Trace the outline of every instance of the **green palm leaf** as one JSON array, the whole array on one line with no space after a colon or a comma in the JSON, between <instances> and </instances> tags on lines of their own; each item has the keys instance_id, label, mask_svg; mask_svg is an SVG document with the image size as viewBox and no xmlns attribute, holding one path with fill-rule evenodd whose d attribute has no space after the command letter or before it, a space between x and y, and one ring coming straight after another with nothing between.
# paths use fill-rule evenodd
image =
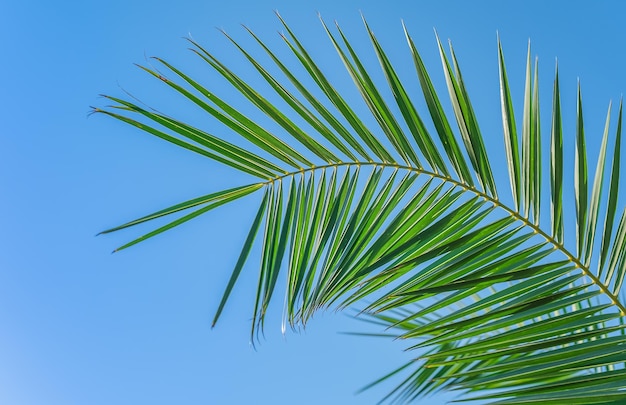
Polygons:
<instances>
[{"instance_id":1,"label":"green palm leaf","mask_svg":"<svg viewBox=\"0 0 626 405\"><path fill-rule=\"evenodd\" d=\"M186 201L103 232L112 232L177 213L183 215L120 248L144 241L219 206L263 189L264 195L212 323L217 322L253 249L260 253L259 277L251 328L253 343L262 329L268 308L275 299L279 277L285 277L284 326L304 325L318 309L357 307L362 318L386 329L379 335L406 340L408 350L418 350L417 358L375 382L406 375L385 399L409 402L440 390L460 390L466 399L492 400L494 404L624 403L625 399L626 307L619 295L626 272L626 211L616 220L619 191L622 103L613 142L610 105L591 190L588 185L587 156L580 85L578 91L575 134L563 133L558 71L554 79L550 136L549 171L541 171L542 150L538 66L532 67L529 46L520 138L500 39L497 44L505 155L508 160L510 197L501 197L496 187L505 180L494 175L489 156L499 152L482 135L452 46L448 55L437 37L437 41L452 113L451 118L407 29L403 27L417 77L402 79L365 19L365 31L387 83L376 83L371 69L338 25L333 31L322 20L322 27L377 126L368 128L358 109L335 88L290 27L280 18L289 55L302 70L298 72L256 35L246 29L272 63L264 65L228 34L227 38L269 86L264 95L193 40L195 54L265 116L267 120L254 121L181 70L161 59L156 59L173 77L141 67L173 89L184 101L202 110L237 137L233 142L127 100L108 96L113 105L95 110L249 175L255 182ZM418 80L428 111L418 112L406 85L406 79ZM576 143L574 173L566 173L564 166L564 142ZM573 216L562 208L568 197L577 207ZM540 212L550 203L548 223ZM542 183L550 183L550 191L543 197ZM568 232L577 235L573 243L564 237ZM449 124L453 115L459 133ZM285 103L275 105L276 95Z\"/></svg>"}]
</instances>

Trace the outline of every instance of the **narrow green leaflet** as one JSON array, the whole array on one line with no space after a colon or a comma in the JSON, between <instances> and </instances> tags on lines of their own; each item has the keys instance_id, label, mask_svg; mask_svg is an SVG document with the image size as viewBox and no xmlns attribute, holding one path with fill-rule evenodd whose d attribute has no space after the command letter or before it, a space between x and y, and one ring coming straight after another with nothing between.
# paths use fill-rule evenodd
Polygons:
<instances>
[{"instance_id":1,"label":"narrow green leaflet","mask_svg":"<svg viewBox=\"0 0 626 405\"><path fill-rule=\"evenodd\" d=\"M143 69L154 75L184 95L228 127L252 143L286 163L295 168L300 167L296 161L302 158L295 150L279 139L270 133L228 104L194 80L173 66L162 59L155 58L161 63L179 76L218 108L216 108L205 102L180 86L176 85L171 81L147 69Z\"/></svg>"},{"instance_id":2,"label":"narrow green leaflet","mask_svg":"<svg viewBox=\"0 0 626 405\"><path fill-rule=\"evenodd\" d=\"M263 299L262 310L260 317L261 325L263 325L264 315L268 307L276 285L281 268L289 237L292 233L292 224L298 204L297 199L296 186L295 181L291 181L288 195L288 199L284 217L280 219L282 200L276 208L277 212L277 224L282 219L282 224L279 231L273 233L278 236L274 241L274 246L275 252L266 275L267 279L265 287L265 295Z\"/></svg>"},{"instance_id":3,"label":"narrow green leaflet","mask_svg":"<svg viewBox=\"0 0 626 405\"><path fill-rule=\"evenodd\" d=\"M359 155L369 161L373 161L366 151L357 141L353 136L321 102L315 98L311 92L302 84L270 49L250 30L246 27L244 27L259 44L271 58L274 63L278 66L281 71L315 109L333 128ZM340 142L332 133L325 134L325 132L321 132L325 137L331 141L334 145ZM317 119L307 113L307 119L313 120L317 122ZM356 160L353 155L345 152L349 156ZM339 148L343 150L339 145L335 145Z\"/></svg>"},{"instance_id":4,"label":"narrow green leaflet","mask_svg":"<svg viewBox=\"0 0 626 405\"><path fill-rule=\"evenodd\" d=\"M214 316L211 326L214 327L218 320L234 286L236 283L249 255L263 217L266 213L266 208L268 200L268 192L266 191L262 201L243 246L240 254L224 292L222 298Z\"/></svg>"},{"instance_id":5,"label":"narrow green leaflet","mask_svg":"<svg viewBox=\"0 0 626 405\"><path fill-rule=\"evenodd\" d=\"M305 245L313 239L307 236L311 233L312 222L315 216L311 214L314 200L314 190L313 176L306 177L302 175L300 181L299 199L294 226L294 233L292 237L292 248L290 254L290 260L287 277L288 283L287 291L288 313L282 316L288 318L290 324L294 324L295 320L296 304L303 285L306 265L311 252L304 249Z\"/></svg>"},{"instance_id":6,"label":"narrow green leaflet","mask_svg":"<svg viewBox=\"0 0 626 405\"><path fill-rule=\"evenodd\" d=\"M575 176L576 228L577 251L580 256L584 255L585 234L588 212L587 208L588 200L588 183L585 137L582 110L582 96L579 82L578 88L577 109L576 134Z\"/></svg>"},{"instance_id":7,"label":"narrow green leaflet","mask_svg":"<svg viewBox=\"0 0 626 405\"><path fill-rule=\"evenodd\" d=\"M427 105L441 141L447 155L460 179L467 184L473 185L473 181L463 155L460 149L446 117L436 92L420 55L413 41L409 35L407 29L403 26L406 38L409 44L417 73Z\"/></svg>"},{"instance_id":8,"label":"narrow green leaflet","mask_svg":"<svg viewBox=\"0 0 626 405\"><path fill-rule=\"evenodd\" d=\"M324 231L318 248L315 253L315 258L314 262L317 267L318 278L308 300L312 303L311 308L315 307L321 293L321 286L325 284L333 275L327 265L329 258L337 252L340 239L338 237L345 229L348 219L349 211L354 195L357 176L352 174L350 171L346 171L327 215L327 219L324 223Z\"/></svg>"},{"instance_id":9,"label":"narrow green leaflet","mask_svg":"<svg viewBox=\"0 0 626 405\"><path fill-rule=\"evenodd\" d=\"M504 271L510 271L532 265L547 255L546 253L538 254L536 253L543 246L534 246L508 256L504 255L528 240L531 235L521 235L521 236L508 242L505 246L501 246L502 255L504 257L491 263L476 271L473 275L479 276L483 273L488 274L492 273L497 270ZM470 289L465 291L456 293L440 298L438 302L418 310L414 310L410 315L410 319L421 319L436 311L449 307L461 299L466 298L476 293L477 291ZM412 277L392 291L389 296L395 295L407 291L415 286L419 280L418 277ZM463 278L459 281L465 281L467 278ZM482 290L484 286L477 287Z\"/></svg>"},{"instance_id":10,"label":"narrow green leaflet","mask_svg":"<svg viewBox=\"0 0 626 405\"><path fill-rule=\"evenodd\" d=\"M545 319L483 339L479 339L453 350L438 352L433 358L441 359L452 356L463 356L455 361L474 361L478 358L484 358L492 355L490 351L501 350L500 354L531 353L535 351L581 340L586 332L582 332L585 327L596 325L605 321L617 318L618 314L609 314L590 316L609 307L608 303L607 305L589 308L565 314L563 316ZM518 358L505 362L501 362L490 369L499 372L509 369L516 369L528 364L541 364L536 358ZM542 356L552 358L559 358L566 357L561 353L582 352L590 348L573 345L567 348L544 353L536 356ZM613 341L597 340L605 346L611 346ZM603 330L590 332L600 336ZM550 341L551 336L559 336L554 341Z\"/></svg>"},{"instance_id":11,"label":"narrow green leaflet","mask_svg":"<svg viewBox=\"0 0 626 405\"><path fill-rule=\"evenodd\" d=\"M541 134L539 96L538 59L535 59L534 77L533 86L533 93L532 112L530 148L531 160L531 177L530 197L533 215L533 221L535 225L539 225L541 200L541 145L540 138Z\"/></svg>"},{"instance_id":12,"label":"narrow green leaflet","mask_svg":"<svg viewBox=\"0 0 626 405\"><path fill-rule=\"evenodd\" d=\"M264 315L267 309L267 298L269 293L270 285L274 272L277 271L273 266L276 255L278 240L280 236L280 223L282 212L283 201L282 188L282 182L272 184L267 216L266 217L265 229L260 264L259 279L251 325L251 343L258 337L259 333L264 331Z\"/></svg>"},{"instance_id":13,"label":"narrow green leaflet","mask_svg":"<svg viewBox=\"0 0 626 405\"><path fill-rule=\"evenodd\" d=\"M515 204L515 210L521 208L521 171L519 145L511 96L504 60L502 45L498 36L498 55L499 67L501 106L502 110L502 120L504 133L505 147L509 171L510 184Z\"/></svg>"},{"instance_id":14,"label":"narrow green leaflet","mask_svg":"<svg viewBox=\"0 0 626 405\"><path fill-rule=\"evenodd\" d=\"M522 170L521 176L522 188L522 211L527 219L530 215L532 193L534 176L533 175L533 162L532 143L534 130L533 125L532 86L531 54L530 41L528 45L526 68L526 74L524 92L524 102L522 123L522 140L521 144Z\"/></svg>"},{"instance_id":15,"label":"narrow green leaflet","mask_svg":"<svg viewBox=\"0 0 626 405\"><path fill-rule=\"evenodd\" d=\"M117 248L115 252L120 251L175 227L211 210L232 201L236 200L257 190L262 187L262 184L258 183L243 187L241 187L227 193L221 193L217 196L213 195L206 203L208 204L201 208L140 237L129 242L124 245ZM146 217L118 227L117 229L121 229L130 226L174 212L169 210L171 212L165 213L161 211ZM195 204L187 207L188 208L199 204ZM181 208L176 211L179 211L184 208ZM107 232L112 232L112 229Z\"/></svg>"},{"instance_id":16,"label":"narrow green leaflet","mask_svg":"<svg viewBox=\"0 0 626 405\"><path fill-rule=\"evenodd\" d=\"M456 81L460 93L457 97L464 117L466 127L468 131L468 138L470 142L470 147L468 147L468 154L471 147L475 156L477 157L476 161L479 168L479 178L490 195L497 198L496 186L488 156L475 114L466 89L455 53L450 42L450 51L456 77Z\"/></svg>"},{"instance_id":17,"label":"narrow green leaflet","mask_svg":"<svg viewBox=\"0 0 626 405\"><path fill-rule=\"evenodd\" d=\"M301 291L302 300L301 309L301 313L298 314L299 308L295 311L301 319L305 319L309 315L304 313L310 306L310 293L313 288L314 281L317 272L316 259L316 252L318 251L319 243L324 232L323 223L330 200L325 198L327 190L329 189L326 177L326 171L323 171L318 182L318 186L315 192L312 209L309 212L312 222L307 234L305 246L302 252L306 255L306 259L302 263L303 268L299 270L303 273L303 285Z\"/></svg>"},{"instance_id":18,"label":"narrow green leaflet","mask_svg":"<svg viewBox=\"0 0 626 405\"><path fill-rule=\"evenodd\" d=\"M241 148L191 126L181 122L159 114L149 112L141 108L134 104L118 99L113 99L131 111L139 113L147 117L153 121L188 139L220 154L231 161L238 166L245 167L245 171L253 171L261 173L268 179L276 176L277 173L285 173L282 169L264 159Z\"/></svg>"},{"instance_id":19,"label":"narrow green leaflet","mask_svg":"<svg viewBox=\"0 0 626 405\"><path fill-rule=\"evenodd\" d=\"M367 100L371 110L381 125L389 140L409 164L418 167L422 166L412 146L389 108L383 98L370 76L344 34L337 23L336 28L340 35L344 45L348 51L352 60L358 71L359 82L363 84L361 86L367 93ZM364 24L374 45L377 43L376 38L364 19L363 20ZM333 36L333 42L336 42ZM349 69L354 72L354 69Z\"/></svg>"},{"instance_id":20,"label":"narrow green leaflet","mask_svg":"<svg viewBox=\"0 0 626 405\"><path fill-rule=\"evenodd\" d=\"M300 42L282 18L278 16L281 22L294 42L295 46L285 37L283 37L285 41L293 52L316 83L328 98L350 124L364 142L376 156L384 162L394 162L393 158L367 127L363 123L358 116L341 95L337 92L326 78L318 66L316 65Z\"/></svg>"},{"instance_id":21,"label":"narrow green leaflet","mask_svg":"<svg viewBox=\"0 0 626 405\"><path fill-rule=\"evenodd\" d=\"M563 243L563 144L563 135L559 83L558 70L558 66L556 67L553 92L553 100L552 115L550 160L551 202L552 235L558 243Z\"/></svg>"},{"instance_id":22,"label":"narrow green leaflet","mask_svg":"<svg viewBox=\"0 0 626 405\"><path fill-rule=\"evenodd\" d=\"M278 124L296 140L302 144L309 151L315 154L320 158L330 163L339 161L339 159L321 145L314 139L304 132L275 106L264 97L257 92L243 80L220 62L210 53L200 46L198 55L216 70L257 107ZM297 159L305 165L309 167L313 163L302 155L296 152Z\"/></svg>"},{"instance_id":23,"label":"narrow green leaflet","mask_svg":"<svg viewBox=\"0 0 626 405\"><path fill-rule=\"evenodd\" d=\"M325 261L324 267L324 271L328 271L329 268L336 268L341 261L344 260L351 247L355 242L359 234L357 230L360 225L362 220L371 204L374 197L383 174L383 170L377 169L372 171L365 183L360 196L356 204L353 208L352 212L339 239L334 242L335 246Z\"/></svg>"},{"instance_id":24,"label":"narrow green leaflet","mask_svg":"<svg viewBox=\"0 0 626 405\"><path fill-rule=\"evenodd\" d=\"M597 235L595 235L603 188L607 145L608 145L609 128L611 111L611 103L609 103L604 133L601 144L593 186L590 204L590 208L587 225L585 240L584 259L585 265L590 266L592 248Z\"/></svg>"},{"instance_id":25,"label":"narrow green leaflet","mask_svg":"<svg viewBox=\"0 0 626 405\"><path fill-rule=\"evenodd\" d=\"M619 285L615 283L615 276L617 273L619 279L619 274L625 270L622 268L618 267L620 259L626 250L626 209L624 209L621 216L618 226L612 249L609 258L607 275L604 277L606 285L613 285L613 290L614 292Z\"/></svg>"},{"instance_id":26,"label":"narrow green leaflet","mask_svg":"<svg viewBox=\"0 0 626 405\"><path fill-rule=\"evenodd\" d=\"M622 102L620 101L614 149L612 168L609 182L610 186L608 196L607 214L605 220L598 267L598 277L601 277L606 260L610 245L617 206L619 184L621 141L622 117Z\"/></svg>"},{"instance_id":27,"label":"narrow green leaflet","mask_svg":"<svg viewBox=\"0 0 626 405\"><path fill-rule=\"evenodd\" d=\"M213 193L186 201L137 219L116 227L100 232L100 234L104 234L113 232L155 219L197 206L206 204L233 197L238 198L257 190L263 186L262 182L254 184L238 187Z\"/></svg>"},{"instance_id":28,"label":"narrow green leaflet","mask_svg":"<svg viewBox=\"0 0 626 405\"><path fill-rule=\"evenodd\" d=\"M105 114L135 127L173 144L194 152L219 162L237 169L241 171L252 175L256 177L265 178L269 177L265 173L254 170L249 167L244 166L237 163L217 154L211 152L194 144L190 143L168 134L155 128L120 114L109 111L100 110L96 109L95 111ZM124 109L124 107L111 107L117 109Z\"/></svg>"},{"instance_id":29,"label":"narrow green leaflet","mask_svg":"<svg viewBox=\"0 0 626 405\"><path fill-rule=\"evenodd\" d=\"M542 393L557 392L564 388L569 389L592 387L600 381L604 383L611 383L617 381L626 381L626 369L622 370L616 370L600 373L588 374L574 377L565 381L560 381L540 387L535 387L516 390L506 394L495 394L474 398L477 400L491 398L495 398L521 394L525 396L534 396ZM528 403L536 403L536 401Z\"/></svg>"},{"instance_id":30,"label":"narrow green leaflet","mask_svg":"<svg viewBox=\"0 0 626 405\"><path fill-rule=\"evenodd\" d=\"M322 135L336 147L353 160L357 159L345 145L341 143L331 131L321 123L314 114L310 111L259 63L234 40L229 35L224 32L225 36L239 49L266 81L287 104L311 125L315 128L316 131ZM332 152L325 150L323 146L316 142L312 139L292 122L288 123L290 129L297 132L302 139L306 139L308 144L312 145L315 151L323 157L335 161L340 161Z\"/></svg>"},{"instance_id":31,"label":"narrow green leaflet","mask_svg":"<svg viewBox=\"0 0 626 405\"><path fill-rule=\"evenodd\" d=\"M367 30L388 83L403 117L410 131L422 154L423 154L433 170L448 175L448 170L430 135L411 100L383 49L375 37L373 33L366 24Z\"/></svg>"}]
</instances>

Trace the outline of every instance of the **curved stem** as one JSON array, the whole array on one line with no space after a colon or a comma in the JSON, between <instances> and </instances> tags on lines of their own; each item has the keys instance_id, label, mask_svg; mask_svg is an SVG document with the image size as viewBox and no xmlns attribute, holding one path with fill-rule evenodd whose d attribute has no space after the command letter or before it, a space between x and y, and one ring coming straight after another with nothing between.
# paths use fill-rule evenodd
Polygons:
<instances>
[{"instance_id":1,"label":"curved stem","mask_svg":"<svg viewBox=\"0 0 626 405\"><path fill-rule=\"evenodd\" d=\"M594 283L610 300L619 310L622 316L626 316L626 308L612 292L601 282L599 278L561 243L545 232L537 225L533 223L516 211L510 208L491 196L477 189L452 178L425 169L391 163L372 162L344 162L310 167L278 176L263 183L267 185L295 175L331 168L336 168L344 166L372 166L377 167L401 169L427 175L433 178L437 178L463 188L489 201L529 227L537 234L541 235L547 242L551 244L560 251Z\"/></svg>"}]
</instances>

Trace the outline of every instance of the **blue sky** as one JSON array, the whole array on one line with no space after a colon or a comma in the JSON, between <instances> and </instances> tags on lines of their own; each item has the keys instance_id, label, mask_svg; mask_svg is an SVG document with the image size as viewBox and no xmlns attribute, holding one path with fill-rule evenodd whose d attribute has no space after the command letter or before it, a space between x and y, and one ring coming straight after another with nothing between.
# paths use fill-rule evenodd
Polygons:
<instances>
[{"instance_id":1,"label":"blue sky","mask_svg":"<svg viewBox=\"0 0 626 405\"><path fill-rule=\"evenodd\" d=\"M532 38L533 54L539 55L543 108L549 108L555 57L559 59L566 141L573 136L576 80L582 81L590 153L597 153L609 99L616 102L626 89L624 5L618 1L501 2L416 1L362 2L353 1L166 1L50 2L25 0L0 2L0 122L0 404L49 404L374 404L390 386L354 396L356 390L409 359L400 343L338 334L364 328L345 314L319 313L302 334L280 334L280 307L269 312L264 341L254 350L249 346L248 335L256 275L254 266L249 266L219 324L211 331L210 322L258 203L255 197L227 206L126 251L111 256L111 250L140 234L142 230L97 237L99 231L180 201L245 182L245 177L102 116L88 116L91 107L106 104L97 94L124 95L124 90L155 106L210 126L214 122L189 112L158 83L136 69L132 63L151 63L145 58L156 54L199 76L207 72L181 38L190 35L235 67L244 69L240 57L215 28L220 28L249 44L240 24L247 25L266 41L280 48L279 24L272 11L277 9L324 64L340 66L315 14L319 11L328 23L335 19L364 52L370 52L359 12L364 15L405 78L415 81L400 23L403 19L439 85L443 84L433 32L453 41L483 132L494 149L502 146L497 75L496 32L502 37L517 109L521 108L524 63L528 38ZM228 96L229 89L216 79L213 89ZM437 396L428 404L446 403L452 396ZM355 94L346 81L338 85ZM337 69L337 81L348 77Z\"/></svg>"}]
</instances>

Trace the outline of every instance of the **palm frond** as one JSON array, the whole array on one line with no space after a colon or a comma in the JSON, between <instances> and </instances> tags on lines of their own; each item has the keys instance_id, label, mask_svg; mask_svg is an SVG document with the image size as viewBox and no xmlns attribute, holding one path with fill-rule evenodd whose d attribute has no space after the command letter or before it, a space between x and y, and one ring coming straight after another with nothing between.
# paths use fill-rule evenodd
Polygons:
<instances>
[{"instance_id":1,"label":"palm frond","mask_svg":"<svg viewBox=\"0 0 626 405\"><path fill-rule=\"evenodd\" d=\"M140 68L166 84L186 102L202 110L237 138L234 142L118 97L107 96L113 106L94 109L160 138L250 175L255 182L192 199L103 232L112 232L177 213L183 216L122 246L119 250L150 238L217 207L263 189L263 196L212 323L216 324L253 249L260 251L259 277L251 325L252 342L262 330L267 310L276 297L279 277L285 277L284 325L304 325L318 309L357 307L361 317L386 329L384 335L408 341L408 350L418 350L417 357L375 383L406 375L384 401L410 402L440 390L460 390L464 399L492 400L494 404L621 403L626 400L626 305L618 298L626 272L626 209L618 220L622 103L612 143L610 104L591 190L588 183L587 156L580 83L578 87L575 134L564 134L558 71L554 78L549 147L549 171L542 170L542 126L540 114L539 69L528 48L522 120L517 123L501 42L497 39L501 110L511 198L497 192L497 185L507 181L492 170L493 140L483 137L452 45L448 53L436 37L452 113L450 119L425 63L404 25L408 48L428 111L418 112L407 86L364 18L365 32L387 83L376 83L367 62L337 24L333 30L322 21L322 28L367 108L363 112L340 93L280 15L288 55L284 58L246 28L271 63L265 65L231 36L225 36L268 86L269 93L262 94L201 45L191 41L196 56L251 104L237 108L165 60L156 59L172 78L147 67ZM564 167L564 142L575 142L575 170L568 175ZM267 121L250 119L243 111L251 106L263 113ZM576 204L573 214L563 209L567 197ZM377 126L369 128L361 116L368 112ZM287 56L302 69L288 67ZM569 232L577 236L572 243L564 237ZM550 215L540 215L548 203ZM550 182L549 194L541 186Z\"/></svg>"}]
</instances>

